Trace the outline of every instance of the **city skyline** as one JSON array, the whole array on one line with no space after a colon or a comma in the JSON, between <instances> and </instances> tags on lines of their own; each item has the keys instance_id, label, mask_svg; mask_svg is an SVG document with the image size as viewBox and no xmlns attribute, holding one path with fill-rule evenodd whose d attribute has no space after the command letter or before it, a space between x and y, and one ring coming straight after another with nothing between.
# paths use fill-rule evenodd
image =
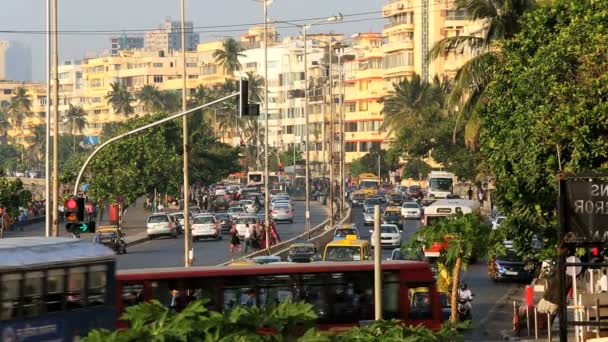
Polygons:
<instances>
[{"instance_id":1,"label":"city skyline","mask_svg":"<svg viewBox=\"0 0 608 342\"><path fill-rule=\"evenodd\" d=\"M144 37L144 30L155 30L166 17L179 18L179 2L160 2L150 7L150 1L134 0L125 3L117 0L106 0L103 7L97 6L92 12L90 4L74 0L64 0L60 3L58 21L59 31L71 31L92 30L105 31L92 34L79 32L59 35L59 60L82 59L88 55L101 53L110 49L110 38L124 33ZM312 0L306 3L276 0L269 8L269 19L278 21L304 19L329 16L342 12L346 15L368 13L347 18L346 22L334 25L320 26L314 28L314 32L327 32L332 31L349 34L366 31L381 31L384 20L381 17L381 7L387 1L379 0L366 1L330 0ZM204 28L211 26L236 25L251 25L262 21L262 5L252 0L232 0L214 4L213 11L209 11L205 4L186 0L187 20L194 22L195 32L199 33L201 42L216 40L228 36L236 37L247 31L248 26L230 27ZM0 34L0 39L19 41L30 48L32 52L32 76L34 81L44 80L45 31L46 26L45 1L40 0L34 3L14 2L3 3L0 7L5 16ZM297 28L278 28L281 36L297 34ZM242 10L230 12L236 5ZM142 15L140 9L145 7L146 16ZM6 31L18 31L10 34Z\"/></svg>"}]
</instances>

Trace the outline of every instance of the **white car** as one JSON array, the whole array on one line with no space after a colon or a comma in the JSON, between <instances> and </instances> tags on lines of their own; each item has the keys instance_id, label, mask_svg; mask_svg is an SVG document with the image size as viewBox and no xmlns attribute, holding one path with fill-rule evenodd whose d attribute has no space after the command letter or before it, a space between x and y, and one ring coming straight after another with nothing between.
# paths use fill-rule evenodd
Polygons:
<instances>
[{"instance_id":1,"label":"white car","mask_svg":"<svg viewBox=\"0 0 608 342\"><path fill-rule=\"evenodd\" d=\"M238 203L244 204L245 210L247 213L254 214L258 211L257 210L255 203L251 200L242 200Z\"/></svg>"},{"instance_id":2,"label":"white car","mask_svg":"<svg viewBox=\"0 0 608 342\"><path fill-rule=\"evenodd\" d=\"M421 219L422 217L422 209L417 202L407 201L409 202L404 202L401 207L401 216L405 219Z\"/></svg>"},{"instance_id":3,"label":"white car","mask_svg":"<svg viewBox=\"0 0 608 342\"><path fill-rule=\"evenodd\" d=\"M270 206L270 210L274 210L276 207L281 206L288 205L288 206L293 208L293 203L292 205L291 201L283 200L279 200L271 202Z\"/></svg>"},{"instance_id":4,"label":"white car","mask_svg":"<svg viewBox=\"0 0 608 342\"><path fill-rule=\"evenodd\" d=\"M498 215L492 221L492 229L495 230L499 228L502 223L506 218L506 216Z\"/></svg>"},{"instance_id":5,"label":"white car","mask_svg":"<svg viewBox=\"0 0 608 342\"><path fill-rule=\"evenodd\" d=\"M164 213L159 213L151 215L147 218L147 223L146 230L148 238L151 239L157 236L169 235L173 238L177 238L178 233L177 226L173 221L168 214Z\"/></svg>"},{"instance_id":6,"label":"white car","mask_svg":"<svg viewBox=\"0 0 608 342\"><path fill-rule=\"evenodd\" d=\"M196 241L202 238L212 238L218 240L222 239L221 232L221 226L218 220L212 215L208 214L204 215L199 215L194 218L191 226L192 228L191 232L193 241Z\"/></svg>"},{"instance_id":7,"label":"white car","mask_svg":"<svg viewBox=\"0 0 608 342\"><path fill-rule=\"evenodd\" d=\"M381 247L400 247L402 242L402 238L401 233L397 225L391 224L382 224L380 228L381 228L381 236L380 234L381 242ZM372 233L371 242L372 247L374 247L375 234L373 230L369 230Z\"/></svg>"},{"instance_id":8,"label":"white car","mask_svg":"<svg viewBox=\"0 0 608 342\"><path fill-rule=\"evenodd\" d=\"M232 219L236 219L237 217L241 215L246 214L246 211L244 207L245 206L232 206L228 209L227 213Z\"/></svg>"},{"instance_id":9,"label":"white car","mask_svg":"<svg viewBox=\"0 0 608 342\"><path fill-rule=\"evenodd\" d=\"M253 215L242 215L237 218L235 222L235 227L237 231L237 233L240 239L244 239L248 224L251 229L251 226L256 227L259 223L257 216Z\"/></svg>"}]
</instances>

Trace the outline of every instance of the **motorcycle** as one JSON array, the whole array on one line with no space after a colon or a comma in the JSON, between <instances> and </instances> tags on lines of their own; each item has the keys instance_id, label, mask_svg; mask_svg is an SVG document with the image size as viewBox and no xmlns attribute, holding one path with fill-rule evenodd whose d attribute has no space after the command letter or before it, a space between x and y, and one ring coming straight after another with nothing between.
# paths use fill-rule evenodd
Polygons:
<instances>
[{"instance_id":1,"label":"motorcycle","mask_svg":"<svg viewBox=\"0 0 608 342\"><path fill-rule=\"evenodd\" d=\"M466 304L472 301L472 297L471 299L459 298L458 303L458 308L459 320L462 321L471 320L472 318L472 314L470 306Z\"/></svg>"},{"instance_id":2,"label":"motorcycle","mask_svg":"<svg viewBox=\"0 0 608 342\"><path fill-rule=\"evenodd\" d=\"M97 231L93 241L95 243L101 244L111 249L118 254L127 254L127 245L124 239L125 234L120 230L114 227L102 227Z\"/></svg>"}]
</instances>

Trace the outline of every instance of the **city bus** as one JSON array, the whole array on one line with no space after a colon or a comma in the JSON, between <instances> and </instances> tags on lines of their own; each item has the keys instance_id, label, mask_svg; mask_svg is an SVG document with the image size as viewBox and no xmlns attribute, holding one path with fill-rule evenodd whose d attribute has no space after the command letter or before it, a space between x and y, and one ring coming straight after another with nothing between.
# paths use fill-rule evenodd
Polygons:
<instances>
[{"instance_id":1,"label":"city bus","mask_svg":"<svg viewBox=\"0 0 608 342\"><path fill-rule=\"evenodd\" d=\"M114 282L115 270L115 253L105 246L78 239L65 238L25 237L0 239L0 334L2 341L73 341L87 334L90 330L102 328L114 330L116 326L115 313L116 315Z\"/></svg>"},{"instance_id":2,"label":"city bus","mask_svg":"<svg viewBox=\"0 0 608 342\"><path fill-rule=\"evenodd\" d=\"M303 176L296 175L291 191L291 194L294 200L299 201L305 201L306 199L306 178L307 177Z\"/></svg>"},{"instance_id":3,"label":"city bus","mask_svg":"<svg viewBox=\"0 0 608 342\"><path fill-rule=\"evenodd\" d=\"M313 305L318 316L316 323L322 330L342 331L374 319L373 262L358 262L306 263L202 267L128 270L119 271L116 278L117 304L119 317L128 306L155 299L177 311L181 310L192 300L205 298L209 300L207 306L209 310L226 311L241 305L251 305L251 298L255 299L255 306L269 305L288 300L294 302L305 301ZM383 319L398 319L407 324L416 325L420 324L432 329L439 329L443 321L440 300L429 264L417 261L384 261L382 266L383 276ZM425 289L429 293L428 300L413 305L408 297L412 288L419 292ZM123 321L118 326L125 326Z\"/></svg>"},{"instance_id":4,"label":"city bus","mask_svg":"<svg viewBox=\"0 0 608 342\"><path fill-rule=\"evenodd\" d=\"M247 186L259 186L263 188L265 184L265 179L263 171L250 171L247 175ZM271 189L279 188L279 178L276 174L272 174L268 176L269 188Z\"/></svg>"},{"instance_id":5,"label":"city bus","mask_svg":"<svg viewBox=\"0 0 608 342\"><path fill-rule=\"evenodd\" d=\"M481 208L479 202L474 200L458 199L440 199L424 209L424 225L429 227L450 216L457 213L468 214L474 214L481 215ZM425 249L424 252L425 257L430 258L434 258L439 257L442 250L447 247L447 241L442 244L433 244L430 249Z\"/></svg>"},{"instance_id":6,"label":"city bus","mask_svg":"<svg viewBox=\"0 0 608 342\"><path fill-rule=\"evenodd\" d=\"M449 195L453 193L453 187L455 175L451 173L442 171L431 171L427 177L427 196L431 197L440 198L445 198Z\"/></svg>"}]
</instances>

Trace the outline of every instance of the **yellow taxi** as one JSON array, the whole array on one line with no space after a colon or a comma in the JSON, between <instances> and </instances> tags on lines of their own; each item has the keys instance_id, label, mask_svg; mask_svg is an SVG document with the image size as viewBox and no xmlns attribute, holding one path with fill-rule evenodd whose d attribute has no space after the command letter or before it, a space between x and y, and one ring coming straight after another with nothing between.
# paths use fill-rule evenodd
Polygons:
<instances>
[{"instance_id":1,"label":"yellow taxi","mask_svg":"<svg viewBox=\"0 0 608 342\"><path fill-rule=\"evenodd\" d=\"M371 250L370 243L365 240L358 240L356 235L347 235L346 239L333 241L327 244L324 252L323 261L362 261L371 260Z\"/></svg>"}]
</instances>

